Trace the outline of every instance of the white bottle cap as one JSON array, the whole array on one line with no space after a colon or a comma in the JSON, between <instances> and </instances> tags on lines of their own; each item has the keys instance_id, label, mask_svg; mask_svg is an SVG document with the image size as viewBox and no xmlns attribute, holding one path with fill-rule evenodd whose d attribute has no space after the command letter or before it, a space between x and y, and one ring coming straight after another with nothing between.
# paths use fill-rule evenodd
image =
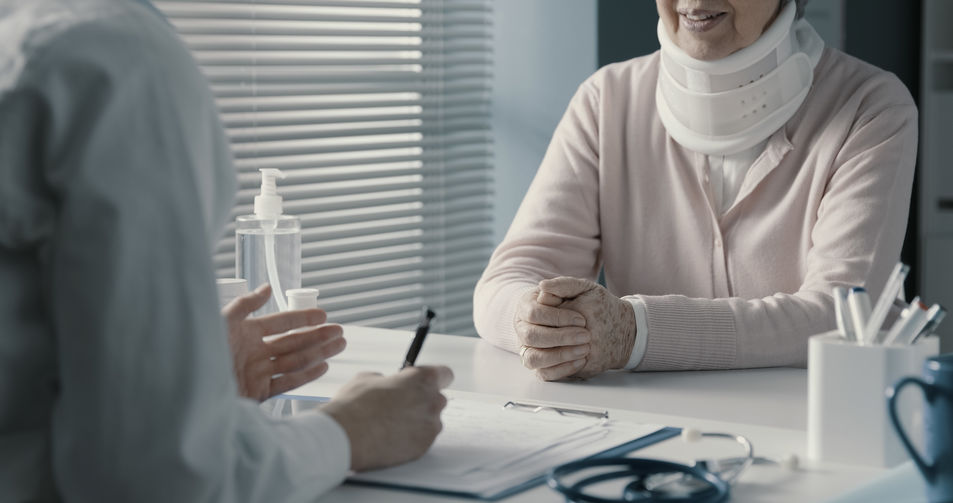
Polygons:
<instances>
[{"instance_id":1,"label":"white bottle cap","mask_svg":"<svg viewBox=\"0 0 953 503\"><path fill-rule=\"evenodd\" d=\"M254 213L258 219L265 220L275 220L282 215L282 197L277 194L277 186L276 179L286 177L280 170L271 168L263 168L259 170L261 173L261 183L260 194L254 197Z\"/></svg>"},{"instance_id":2,"label":"white bottle cap","mask_svg":"<svg viewBox=\"0 0 953 503\"><path fill-rule=\"evenodd\" d=\"M312 309L318 307L317 298L319 295L319 290L312 288L304 288L300 289L291 289L286 291L286 296L288 300L288 306L289 310L295 310Z\"/></svg>"},{"instance_id":3,"label":"white bottle cap","mask_svg":"<svg viewBox=\"0 0 953 503\"><path fill-rule=\"evenodd\" d=\"M233 300L248 293L248 284L246 279L236 278L221 278L217 280L217 285L220 307L222 308Z\"/></svg>"}]
</instances>

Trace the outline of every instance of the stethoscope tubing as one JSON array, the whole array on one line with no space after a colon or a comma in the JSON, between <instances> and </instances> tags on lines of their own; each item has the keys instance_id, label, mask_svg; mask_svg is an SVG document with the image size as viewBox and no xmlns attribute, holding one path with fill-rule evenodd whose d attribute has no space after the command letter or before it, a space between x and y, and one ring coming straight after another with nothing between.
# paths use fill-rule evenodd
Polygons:
<instances>
[{"instance_id":1,"label":"stethoscope tubing","mask_svg":"<svg viewBox=\"0 0 953 503\"><path fill-rule=\"evenodd\" d=\"M647 503L655 501L669 503L722 503L728 500L730 493L730 484L714 474L701 468L660 460L640 458L611 458L609 459L593 459L571 462L552 469L547 475L547 482L550 487L564 495L570 502L601 503L632 503L643 502ZM709 484L710 490L684 497L673 497L657 498L651 495L647 498L637 495L642 489L633 486L642 482L646 474L676 472L693 476ZM635 475L638 479L626 486L625 499L610 499L583 493L580 489L597 483ZM623 466L627 469L593 475L579 480L568 486L563 484L560 479L566 475L588 469L603 466Z\"/></svg>"}]
</instances>

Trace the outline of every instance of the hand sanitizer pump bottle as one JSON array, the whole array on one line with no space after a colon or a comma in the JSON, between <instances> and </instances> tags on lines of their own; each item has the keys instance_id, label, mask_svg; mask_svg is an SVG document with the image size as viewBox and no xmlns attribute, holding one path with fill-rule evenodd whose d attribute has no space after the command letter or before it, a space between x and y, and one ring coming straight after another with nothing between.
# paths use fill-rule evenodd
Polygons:
<instances>
[{"instance_id":1,"label":"hand sanitizer pump bottle","mask_svg":"<svg viewBox=\"0 0 953 503\"><path fill-rule=\"evenodd\" d=\"M278 169L261 169L261 193L254 198L254 214L239 216L236 220L236 276L247 280L250 291L265 283L270 283L272 290L272 297L267 304L255 312L256 316L287 310L288 306L284 293L287 289L296 289L301 287L301 231L300 220L296 217L282 214L282 198L277 194L276 179L285 177Z\"/></svg>"}]
</instances>

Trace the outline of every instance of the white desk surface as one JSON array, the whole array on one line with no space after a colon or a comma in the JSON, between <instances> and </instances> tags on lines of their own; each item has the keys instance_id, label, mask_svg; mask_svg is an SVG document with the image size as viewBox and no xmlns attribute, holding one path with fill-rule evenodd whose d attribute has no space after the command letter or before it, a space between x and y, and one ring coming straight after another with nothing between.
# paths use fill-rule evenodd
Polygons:
<instances>
[{"instance_id":1,"label":"white desk surface","mask_svg":"<svg viewBox=\"0 0 953 503\"><path fill-rule=\"evenodd\" d=\"M612 372L586 381L543 383L521 365L518 356L498 349L477 338L430 334L416 363L448 365L456 376L450 390L498 395L507 399L523 399L608 408L613 416L642 422L742 434L750 439L758 455L778 458L794 452L801 459L802 468L794 473L775 466L756 466L749 469L733 488L732 502L820 502L833 498L883 474L883 469L806 462L806 405L807 371L800 369L764 369L727 371L643 373ZM399 368L413 333L346 325L347 350L331 360L329 373L289 394L330 396L360 370L391 374ZM715 440L689 445L676 438L636 452L639 457L659 457L688 463L697 458L733 456L739 449L736 445ZM473 501L408 492L390 491L343 485L322 498L321 502L390 502ZM545 487L539 487L504 500L508 502L560 502L561 496Z\"/></svg>"}]
</instances>

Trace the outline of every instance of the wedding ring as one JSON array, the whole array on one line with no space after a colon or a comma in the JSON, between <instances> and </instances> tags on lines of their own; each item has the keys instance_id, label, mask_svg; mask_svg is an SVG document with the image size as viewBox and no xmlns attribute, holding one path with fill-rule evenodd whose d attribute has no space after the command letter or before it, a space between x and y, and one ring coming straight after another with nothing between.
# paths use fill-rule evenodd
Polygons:
<instances>
[{"instance_id":1,"label":"wedding ring","mask_svg":"<svg viewBox=\"0 0 953 503\"><path fill-rule=\"evenodd\" d=\"M524 355L529 348L528 346L524 345L522 345L519 351L519 354L520 356L522 362L523 360Z\"/></svg>"}]
</instances>

